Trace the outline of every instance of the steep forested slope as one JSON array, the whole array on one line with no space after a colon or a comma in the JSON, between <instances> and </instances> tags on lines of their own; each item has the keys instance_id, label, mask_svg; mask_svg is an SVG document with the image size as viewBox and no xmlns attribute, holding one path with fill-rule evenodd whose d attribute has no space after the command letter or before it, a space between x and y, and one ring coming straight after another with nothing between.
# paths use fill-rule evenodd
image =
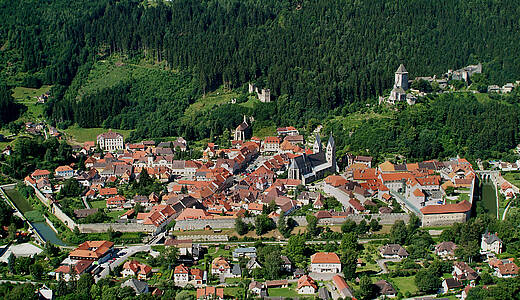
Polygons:
<instances>
[{"instance_id":1,"label":"steep forested slope","mask_svg":"<svg viewBox=\"0 0 520 300\"><path fill-rule=\"evenodd\" d=\"M347 104L361 102L391 87L393 73L400 62L404 63L412 76L436 74L471 63L482 62L491 82L503 83L520 77L520 26L519 22L520 2L513 0L400 0L322 0L306 1L254 0L174 0L170 1L102 0L53 1L29 0L12 1L0 0L0 28L0 61L1 77L13 83L35 78L45 83L57 83L63 87L49 114L56 121L89 122L88 126L99 126L107 104L99 100L88 102L94 109L71 111L77 99L63 96L81 66L114 53L142 54L157 61L165 61L173 69L189 71L196 79L201 94L223 84L230 87L237 87L248 81L255 81L261 86L268 86L279 100L269 109L276 124L301 124L311 117L324 117L329 111ZM209 133L209 126L221 130L218 123L210 122L204 129L199 129L195 137ZM112 118L111 126L129 126L125 117ZM187 131L175 123L166 130L172 135ZM155 135L151 130L144 130L142 134ZM130 104L122 101L121 107ZM152 96L147 101L156 101Z\"/></svg>"}]
</instances>

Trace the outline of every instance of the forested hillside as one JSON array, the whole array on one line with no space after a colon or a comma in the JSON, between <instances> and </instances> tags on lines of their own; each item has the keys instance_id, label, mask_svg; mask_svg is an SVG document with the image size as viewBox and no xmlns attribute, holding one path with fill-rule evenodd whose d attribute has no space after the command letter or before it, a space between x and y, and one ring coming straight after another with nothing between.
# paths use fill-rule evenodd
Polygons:
<instances>
[{"instance_id":1,"label":"forested hillside","mask_svg":"<svg viewBox=\"0 0 520 300\"><path fill-rule=\"evenodd\" d=\"M383 118L370 118L362 122L354 128L346 130L341 120L329 120L325 129L335 133L337 146L344 151L351 151L373 155L381 161L382 155L390 153L399 154L417 161L460 155L473 158L480 157L492 157L496 158L514 148L520 140L519 123L519 105L520 95L516 92L508 96L501 96L495 95L492 100L486 97L480 100L471 93L454 93L432 96L422 99L421 103L388 114Z\"/></svg>"},{"instance_id":2,"label":"forested hillside","mask_svg":"<svg viewBox=\"0 0 520 300\"><path fill-rule=\"evenodd\" d=\"M482 62L489 81L500 84L520 78L520 26L519 22L520 2L515 0L437 0L368 0L364 1L344 0L297 1L263 0L174 0L170 1L104 0L50 1L32 0L0 1L0 77L11 85L54 84L55 99L47 111L50 118L57 123L78 123L83 126L108 126L116 128L139 128L136 136L181 135L198 138L220 133L241 118L242 108L222 107L200 117L195 125L177 121L181 111L194 101L193 97L169 95L168 107L175 113L165 113L165 106L155 92L156 85L139 81L144 78L127 78L108 88L100 89L83 97L78 92L98 60L116 55L141 56L153 61L165 63L169 68L193 78L183 77L182 82L197 85L189 90L200 96L221 86L236 88L249 81L268 87L277 99L275 104L254 108L252 114L259 113L276 125L302 125L311 118L323 118L335 109L348 106L350 112L391 87L395 70L400 63L405 63L411 77L437 74L472 63ZM141 91L136 99L136 88Z\"/></svg>"}]
</instances>

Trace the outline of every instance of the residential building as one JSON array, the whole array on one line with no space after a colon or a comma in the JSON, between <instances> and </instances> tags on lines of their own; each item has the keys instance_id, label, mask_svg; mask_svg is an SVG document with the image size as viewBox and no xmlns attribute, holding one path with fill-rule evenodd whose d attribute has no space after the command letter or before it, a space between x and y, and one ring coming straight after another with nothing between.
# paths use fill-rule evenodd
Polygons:
<instances>
[{"instance_id":1,"label":"residential building","mask_svg":"<svg viewBox=\"0 0 520 300\"><path fill-rule=\"evenodd\" d=\"M455 251L457 247L458 246L454 243L450 241L446 241L438 244L435 247L434 253L439 256L443 258L451 258L455 257Z\"/></svg>"},{"instance_id":2,"label":"residential building","mask_svg":"<svg viewBox=\"0 0 520 300\"><path fill-rule=\"evenodd\" d=\"M342 276L338 275L335 275L332 279L335 288L341 297L346 299L354 297L353 296L353 291L348 285Z\"/></svg>"},{"instance_id":3,"label":"residential building","mask_svg":"<svg viewBox=\"0 0 520 300\"><path fill-rule=\"evenodd\" d=\"M300 277L297 282L297 290L298 294L314 294L317 292L317 288L318 288L316 283L310 276L306 275Z\"/></svg>"},{"instance_id":4,"label":"residential building","mask_svg":"<svg viewBox=\"0 0 520 300\"><path fill-rule=\"evenodd\" d=\"M490 267L494 270L494 275L500 278L509 278L518 276L519 268L514 262L514 258L506 259L501 259L491 258L488 263Z\"/></svg>"},{"instance_id":5,"label":"residential building","mask_svg":"<svg viewBox=\"0 0 520 300\"><path fill-rule=\"evenodd\" d=\"M496 233L491 233L487 232L482 235L481 248L481 252L484 253L493 253L498 254L502 253L502 248L503 244L502 240L498 237Z\"/></svg>"},{"instance_id":6,"label":"residential building","mask_svg":"<svg viewBox=\"0 0 520 300\"><path fill-rule=\"evenodd\" d=\"M69 253L69 258L76 260L91 260L101 262L108 260L111 256L114 244L113 242L107 241L86 241L78 246L78 247Z\"/></svg>"},{"instance_id":7,"label":"residential building","mask_svg":"<svg viewBox=\"0 0 520 300\"><path fill-rule=\"evenodd\" d=\"M398 244L389 244L382 246L380 250L380 253L383 258L405 258L409 256L409 255L405 248Z\"/></svg>"},{"instance_id":8,"label":"residential building","mask_svg":"<svg viewBox=\"0 0 520 300\"><path fill-rule=\"evenodd\" d=\"M463 284L456 278L447 278L443 280L442 283L443 292L446 293L453 290L457 290L462 288L463 286Z\"/></svg>"},{"instance_id":9,"label":"residential building","mask_svg":"<svg viewBox=\"0 0 520 300\"><path fill-rule=\"evenodd\" d=\"M69 178L74 176L74 171L70 166L66 165L62 166L60 166L55 169L55 175L56 177Z\"/></svg>"},{"instance_id":10,"label":"residential building","mask_svg":"<svg viewBox=\"0 0 520 300\"><path fill-rule=\"evenodd\" d=\"M218 275L222 274L223 275L230 275L231 273L231 266L227 260L223 257L217 257L212 261L211 270L211 274Z\"/></svg>"},{"instance_id":11,"label":"residential building","mask_svg":"<svg viewBox=\"0 0 520 300\"><path fill-rule=\"evenodd\" d=\"M256 258L256 248L254 247L248 247L246 248L237 248L234 250L232 254L233 258L237 260L243 257L252 258Z\"/></svg>"},{"instance_id":12,"label":"residential building","mask_svg":"<svg viewBox=\"0 0 520 300\"><path fill-rule=\"evenodd\" d=\"M397 296L397 292L395 289L388 281L384 280L380 280L374 283L374 284L376 287L379 295L389 298L393 298Z\"/></svg>"},{"instance_id":13,"label":"residential building","mask_svg":"<svg viewBox=\"0 0 520 300\"><path fill-rule=\"evenodd\" d=\"M138 261L134 260L129 260L124 263L122 272L121 273L123 277L135 276L139 280L147 280L150 276L152 273L152 268L149 266Z\"/></svg>"},{"instance_id":14,"label":"residential building","mask_svg":"<svg viewBox=\"0 0 520 300\"><path fill-rule=\"evenodd\" d=\"M341 273L341 262L337 254L332 252L317 252L311 256L311 272L322 273Z\"/></svg>"},{"instance_id":15,"label":"residential building","mask_svg":"<svg viewBox=\"0 0 520 300\"><path fill-rule=\"evenodd\" d=\"M177 266L176 266L174 270L174 283L177 285L186 285L189 281L189 269L185 266L182 264Z\"/></svg>"},{"instance_id":16,"label":"residential building","mask_svg":"<svg viewBox=\"0 0 520 300\"><path fill-rule=\"evenodd\" d=\"M128 280L121 284L121 288L128 287L129 287L134 290L137 296L138 295L145 294L149 293L149 287L147 283L143 281L138 280L134 278L132 278Z\"/></svg>"},{"instance_id":17,"label":"residential building","mask_svg":"<svg viewBox=\"0 0 520 300\"><path fill-rule=\"evenodd\" d=\"M197 299L206 299L219 300L223 300L224 298L224 290L223 288L219 288L208 286L206 287L197 289Z\"/></svg>"}]
</instances>

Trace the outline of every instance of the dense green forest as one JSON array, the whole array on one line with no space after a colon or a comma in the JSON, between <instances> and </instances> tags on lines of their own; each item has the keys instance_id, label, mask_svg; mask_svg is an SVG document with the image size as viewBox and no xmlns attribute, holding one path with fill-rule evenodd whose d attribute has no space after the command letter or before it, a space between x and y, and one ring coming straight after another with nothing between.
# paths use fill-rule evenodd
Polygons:
<instances>
[{"instance_id":1,"label":"dense green forest","mask_svg":"<svg viewBox=\"0 0 520 300\"><path fill-rule=\"evenodd\" d=\"M380 1L326 0L316 1L294 0L175 0L171 1L103 0L54 1L28 0L14 1L0 0L0 79L9 85L37 86L41 84L53 84L52 99L45 112L55 125L65 126L75 123L85 127L137 128L132 138L184 135L188 140L218 135L237 125L244 113L252 114L259 124L304 126L311 118L319 119L358 110L369 100L391 88L394 72L400 62L405 64L411 77L438 74L473 63L482 62L489 82L500 84L520 78L520 25L518 19L520 2L511 0ZM488 112L497 112L501 104L477 104L461 107L472 119L460 118L462 114L445 111L434 122L448 121L454 128L442 125L450 141L442 140L438 134L433 145L423 146L437 128L422 119L416 132L401 133L409 118L420 118L422 111L435 112L450 101L441 99L429 108L411 108L387 127L381 119L348 138L354 151L368 146L376 152L402 150L409 156L422 158L462 151L477 154L485 145L500 152L517 142L515 117L509 112L502 112L515 130L480 142L468 142L464 134L475 133L474 141L485 135L474 128L497 128L494 120L480 122ZM269 88L276 99L275 103L247 108L225 104L182 120L184 110L198 98L219 87L242 88L249 81ZM85 92L84 88L101 61L122 55L131 59L142 58L163 67L159 70L129 70L117 81ZM378 130L387 131L380 139L365 141L367 134L378 134ZM473 128L468 124L476 120L478 124Z\"/></svg>"},{"instance_id":2,"label":"dense green forest","mask_svg":"<svg viewBox=\"0 0 520 300\"><path fill-rule=\"evenodd\" d=\"M338 148L359 153L365 153L381 158L383 154L391 153L400 154L418 161L437 158L451 157L458 155L469 157L498 157L512 149L520 142L519 121L520 108L518 104L520 98L517 93L507 96L491 95L492 99L486 98L479 100L473 93L450 93L423 98L419 104L388 114L383 118L370 118L359 124L355 129L345 130L341 119L327 121L326 131L335 133Z\"/></svg>"}]
</instances>

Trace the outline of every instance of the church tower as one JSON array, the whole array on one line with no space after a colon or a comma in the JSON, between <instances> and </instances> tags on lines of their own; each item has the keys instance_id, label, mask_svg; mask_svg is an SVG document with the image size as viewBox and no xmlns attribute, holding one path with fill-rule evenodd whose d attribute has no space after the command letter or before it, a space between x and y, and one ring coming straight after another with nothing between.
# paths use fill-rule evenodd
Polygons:
<instances>
[{"instance_id":1,"label":"church tower","mask_svg":"<svg viewBox=\"0 0 520 300\"><path fill-rule=\"evenodd\" d=\"M400 64L400 65L396 72L395 73L395 81L394 88L401 88L406 91L409 88L408 83L408 73L403 64Z\"/></svg>"},{"instance_id":2,"label":"church tower","mask_svg":"<svg viewBox=\"0 0 520 300\"><path fill-rule=\"evenodd\" d=\"M332 165L331 168L335 173L337 169L336 156L336 151L335 142L331 133L327 144L326 153L326 161Z\"/></svg>"},{"instance_id":3,"label":"church tower","mask_svg":"<svg viewBox=\"0 0 520 300\"><path fill-rule=\"evenodd\" d=\"M322 152L322 145L321 140L318 133L317 132L315 139L315 141L313 147L313 153L318 153Z\"/></svg>"}]
</instances>

